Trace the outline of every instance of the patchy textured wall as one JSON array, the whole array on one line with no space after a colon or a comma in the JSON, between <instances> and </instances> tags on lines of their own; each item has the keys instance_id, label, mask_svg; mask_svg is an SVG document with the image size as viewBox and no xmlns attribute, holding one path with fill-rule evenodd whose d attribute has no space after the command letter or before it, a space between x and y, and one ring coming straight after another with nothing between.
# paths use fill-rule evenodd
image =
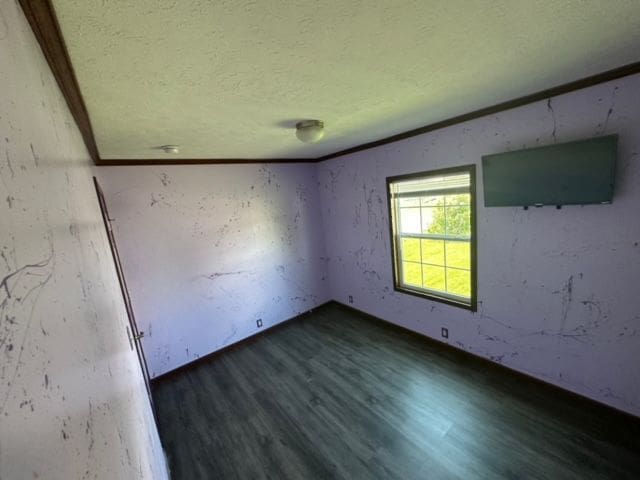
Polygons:
<instances>
[{"instance_id":1,"label":"patchy textured wall","mask_svg":"<svg viewBox=\"0 0 640 480\"><path fill-rule=\"evenodd\" d=\"M640 300L638 285L640 274L640 130L640 76L636 75L583 90L323 163L319 168L324 225L332 297L345 303L352 294L355 307L440 340L440 327L449 327L449 344L640 416L640 375L637 368L640 355ZM481 168L478 172L478 313L471 312L393 291L389 230L385 188L386 176L481 162L481 155L614 133L620 134L616 195L612 205L568 206L561 209L483 208Z\"/></svg>"},{"instance_id":2,"label":"patchy textured wall","mask_svg":"<svg viewBox=\"0 0 640 480\"><path fill-rule=\"evenodd\" d=\"M125 331L127 319L92 181L90 160L78 131L20 8L15 1L0 0L0 479L46 478L51 479L167 479L165 464L136 356L129 347Z\"/></svg>"},{"instance_id":3,"label":"patchy textured wall","mask_svg":"<svg viewBox=\"0 0 640 480\"><path fill-rule=\"evenodd\" d=\"M152 376L157 376L328 301L328 292L315 165L279 165L258 165L138 167L112 167L100 169L99 174L111 216L115 218L114 229L139 328L144 331L143 345ZM255 325L258 319L262 320L262 328Z\"/></svg>"}]
</instances>

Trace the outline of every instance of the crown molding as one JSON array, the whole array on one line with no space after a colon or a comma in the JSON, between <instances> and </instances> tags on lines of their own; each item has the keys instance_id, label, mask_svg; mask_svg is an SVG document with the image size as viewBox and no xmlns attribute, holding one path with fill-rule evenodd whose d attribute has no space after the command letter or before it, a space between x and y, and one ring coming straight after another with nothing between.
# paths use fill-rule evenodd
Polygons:
<instances>
[{"instance_id":1,"label":"crown molding","mask_svg":"<svg viewBox=\"0 0 640 480\"><path fill-rule=\"evenodd\" d=\"M277 164L306 163L315 163L319 160L315 158L284 158L264 159L248 158L244 159L236 158L229 159L217 158L198 159L182 158L150 158L146 159L100 159L95 163L99 166L133 166L166 165L217 165L240 164L257 164L272 163Z\"/></svg>"},{"instance_id":2,"label":"crown molding","mask_svg":"<svg viewBox=\"0 0 640 480\"><path fill-rule=\"evenodd\" d=\"M51 0L19 0L20 5L26 17L64 97L71 113L80 131L91 159L97 164L99 160L99 154L89 117L59 25Z\"/></svg>"}]
</instances>

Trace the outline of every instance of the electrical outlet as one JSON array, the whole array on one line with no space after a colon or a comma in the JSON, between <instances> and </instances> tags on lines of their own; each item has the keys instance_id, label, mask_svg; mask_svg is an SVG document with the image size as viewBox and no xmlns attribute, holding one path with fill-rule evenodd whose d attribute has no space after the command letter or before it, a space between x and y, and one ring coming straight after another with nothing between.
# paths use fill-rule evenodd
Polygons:
<instances>
[{"instance_id":1,"label":"electrical outlet","mask_svg":"<svg viewBox=\"0 0 640 480\"><path fill-rule=\"evenodd\" d=\"M448 328L442 327L441 330L441 336L444 338L448 338L449 336L448 332Z\"/></svg>"},{"instance_id":2,"label":"electrical outlet","mask_svg":"<svg viewBox=\"0 0 640 480\"><path fill-rule=\"evenodd\" d=\"M256 323L258 328L262 327L262 319L257 319Z\"/></svg>"},{"instance_id":3,"label":"electrical outlet","mask_svg":"<svg viewBox=\"0 0 640 480\"><path fill-rule=\"evenodd\" d=\"M350 304L353 304L353 296L351 295L349 295L348 298Z\"/></svg>"}]
</instances>

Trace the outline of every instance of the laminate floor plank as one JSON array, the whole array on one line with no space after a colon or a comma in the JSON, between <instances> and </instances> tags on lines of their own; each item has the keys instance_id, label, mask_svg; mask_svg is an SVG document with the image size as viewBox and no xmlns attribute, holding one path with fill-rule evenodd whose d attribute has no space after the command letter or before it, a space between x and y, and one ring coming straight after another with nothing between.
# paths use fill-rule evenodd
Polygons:
<instances>
[{"instance_id":1,"label":"laminate floor plank","mask_svg":"<svg viewBox=\"0 0 640 480\"><path fill-rule=\"evenodd\" d=\"M331 303L190 367L152 382L162 442L167 452L173 479L436 479L640 479L640 421L481 360L344 307Z\"/></svg>"}]
</instances>

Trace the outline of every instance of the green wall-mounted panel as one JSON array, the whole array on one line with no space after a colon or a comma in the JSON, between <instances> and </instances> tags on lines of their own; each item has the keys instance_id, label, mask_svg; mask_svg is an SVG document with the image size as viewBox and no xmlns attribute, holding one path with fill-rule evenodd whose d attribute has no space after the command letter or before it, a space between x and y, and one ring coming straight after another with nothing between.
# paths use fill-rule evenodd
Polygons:
<instances>
[{"instance_id":1,"label":"green wall-mounted panel","mask_svg":"<svg viewBox=\"0 0 640 480\"><path fill-rule=\"evenodd\" d=\"M612 201L613 194L618 135L610 135L591 139L497 154L482 156L485 206L520 206L607 203Z\"/></svg>"}]
</instances>

